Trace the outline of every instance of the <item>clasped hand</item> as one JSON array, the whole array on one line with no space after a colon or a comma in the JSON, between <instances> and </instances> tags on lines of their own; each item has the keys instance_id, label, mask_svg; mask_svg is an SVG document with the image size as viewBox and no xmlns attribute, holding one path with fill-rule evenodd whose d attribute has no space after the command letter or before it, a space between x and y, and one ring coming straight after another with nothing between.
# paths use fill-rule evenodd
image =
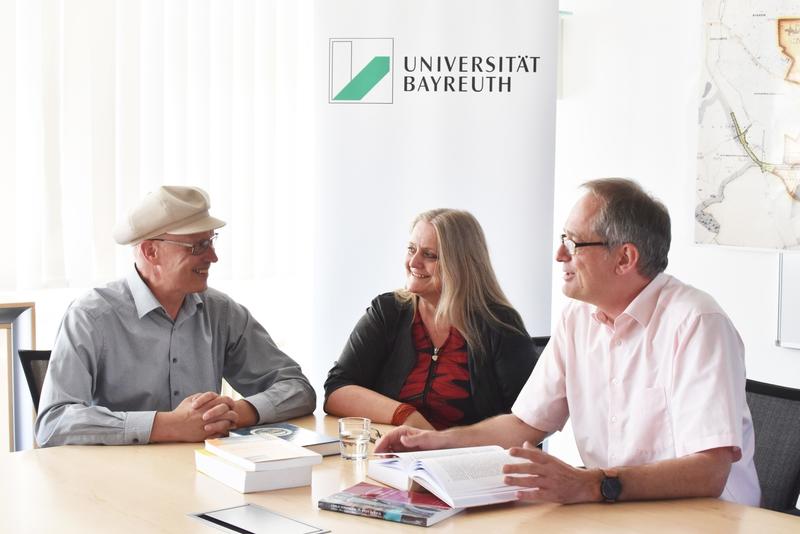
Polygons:
<instances>
[{"instance_id":1,"label":"clasped hand","mask_svg":"<svg viewBox=\"0 0 800 534\"><path fill-rule=\"evenodd\" d=\"M181 415L188 430L202 432L203 436L201 439L223 436L239 422L239 416L234 409L235 404L233 399L224 395L219 395L210 390L203 393L198 393L185 398L174 411Z\"/></svg>"},{"instance_id":2,"label":"clasped hand","mask_svg":"<svg viewBox=\"0 0 800 534\"><path fill-rule=\"evenodd\" d=\"M239 415L235 410L235 401L229 397L209 391L192 395L186 398L171 412L157 412L151 435L151 441L174 441L197 442L207 439L226 435L230 429L235 428L239 420Z\"/></svg>"}]
</instances>

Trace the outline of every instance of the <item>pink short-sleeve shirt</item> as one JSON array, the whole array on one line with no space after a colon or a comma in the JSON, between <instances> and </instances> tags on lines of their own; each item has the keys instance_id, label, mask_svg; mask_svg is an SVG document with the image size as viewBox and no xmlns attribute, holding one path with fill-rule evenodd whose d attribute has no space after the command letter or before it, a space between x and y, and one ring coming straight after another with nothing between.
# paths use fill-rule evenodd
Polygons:
<instances>
[{"instance_id":1,"label":"pink short-sleeve shirt","mask_svg":"<svg viewBox=\"0 0 800 534\"><path fill-rule=\"evenodd\" d=\"M718 447L733 447L739 459L733 464L722 498L726 500L758 506L760 491L753 461L754 437L751 416L746 402L744 348L736 329L717 303L709 295L662 273L657 276L613 322L600 311L584 302L572 301L567 305L548 345L511 411L529 425L549 433L560 430L570 416L580 456L587 467L633 466L667 460Z\"/></svg>"}]
</instances>

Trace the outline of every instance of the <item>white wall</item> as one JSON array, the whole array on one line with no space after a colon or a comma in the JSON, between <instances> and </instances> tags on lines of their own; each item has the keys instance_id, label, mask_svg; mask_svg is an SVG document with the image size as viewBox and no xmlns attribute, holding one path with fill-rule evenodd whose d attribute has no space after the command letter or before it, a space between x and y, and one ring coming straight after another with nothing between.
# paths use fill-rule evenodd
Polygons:
<instances>
[{"instance_id":1,"label":"white wall","mask_svg":"<svg viewBox=\"0 0 800 534\"><path fill-rule=\"evenodd\" d=\"M697 122L703 52L701 2L697 0L675 0L668 2L625 0L579 0L561 3L561 8L573 13L564 17L563 92L557 111L556 172L554 228L560 230L582 182L592 178L615 176L634 178L665 203L671 213L673 237L668 272L712 295L728 313L742 336L746 349L748 378L800 388L800 351L776 347L778 266L778 253L695 245L693 240L697 141ZM560 291L558 267L553 270L553 315L554 319L565 301ZM567 457L569 434L555 439L550 449Z\"/></svg>"}]
</instances>

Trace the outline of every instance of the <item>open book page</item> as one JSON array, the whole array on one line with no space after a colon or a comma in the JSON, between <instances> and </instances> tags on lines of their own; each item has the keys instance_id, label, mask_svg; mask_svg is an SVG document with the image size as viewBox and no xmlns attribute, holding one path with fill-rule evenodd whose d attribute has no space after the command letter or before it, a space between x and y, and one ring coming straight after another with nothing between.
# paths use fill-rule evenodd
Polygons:
<instances>
[{"instance_id":1,"label":"open book page","mask_svg":"<svg viewBox=\"0 0 800 534\"><path fill-rule=\"evenodd\" d=\"M524 487L506 485L503 480L505 476L501 471L504 464L527 462L527 460L511 457L506 451L499 449L442 457L429 458L417 461L415 468L412 473L412 479L438 496L445 495L444 501L455 507L474 506L516 500L516 492Z\"/></svg>"},{"instance_id":2,"label":"open book page","mask_svg":"<svg viewBox=\"0 0 800 534\"><path fill-rule=\"evenodd\" d=\"M372 462L368 471L370 476L386 483L401 482L405 476L432 492L445 502L454 507L462 507L475 506L515 500L517 490L528 488L505 485L501 466L512 463L523 463L527 460L512 457L499 446L489 446L406 453L398 453L397 458L380 461L380 465L373 469ZM372 474L384 475L384 481Z\"/></svg>"},{"instance_id":3,"label":"open book page","mask_svg":"<svg viewBox=\"0 0 800 534\"><path fill-rule=\"evenodd\" d=\"M396 453L396 458L387 458L386 463L388 464L392 460L398 463L398 467L402 469L407 470L415 467L419 461L437 458L446 458L464 456L473 456L480 453L497 452L503 452L502 448L498 446L483 446L479 447L473 447L420 451Z\"/></svg>"},{"instance_id":4,"label":"open book page","mask_svg":"<svg viewBox=\"0 0 800 534\"><path fill-rule=\"evenodd\" d=\"M368 477L398 489L405 490L411 489L412 483L410 476L417 462L429 458L457 456L482 451L503 451L497 446L476 447L407 452L388 454L381 459L370 461L368 465Z\"/></svg>"}]
</instances>

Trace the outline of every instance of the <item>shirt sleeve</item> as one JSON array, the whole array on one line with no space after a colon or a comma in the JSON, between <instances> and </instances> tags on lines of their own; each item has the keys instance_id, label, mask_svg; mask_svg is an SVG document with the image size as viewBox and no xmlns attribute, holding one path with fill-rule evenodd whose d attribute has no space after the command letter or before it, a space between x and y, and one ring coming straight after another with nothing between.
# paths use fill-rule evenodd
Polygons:
<instances>
[{"instance_id":1,"label":"shirt sleeve","mask_svg":"<svg viewBox=\"0 0 800 534\"><path fill-rule=\"evenodd\" d=\"M228 337L223 374L226 380L255 407L259 415L259 423L281 421L313 412L316 404L316 395L313 388L297 363L278 348L266 330L252 316L246 308L230 300L230 308L228 312Z\"/></svg>"},{"instance_id":2,"label":"shirt sleeve","mask_svg":"<svg viewBox=\"0 0 800 534\"><path fill-rule=\"evenodd\" d=\"M696 316L688 322L678 334L669 402L677 456L682 456L713 448L731 446L740 451L742 444L743 413L746 405L744 348L741 339L728 317L720 313L707 313Z\"/></svg>"},{"instance_id":3,"label":"shirt sleeve","mask_svg":"<svg viewBox=\"0 0 800 534\"><path fill-rule=\"evenodd\" d=\"M55 341L43 386L36 423L36 438L40 447L60 445L101 444L112 445L148 443L155 415L155 411L130 412L112 411L107 408L92 404L99 357L103 347L102 328L97 320L89 315L87 311L72 305L65 314Z\"/></svg>"},{"instance_id":4,"label":"shirt sleeve","mask_svg":"<svg viewBox=\"0 0 800 534\"><path fill-rule=\"evenodd\" d=\"M570 349L564 323L564 315L561 319L548 344L540 356L530 376L511 409L512 413L528 425L550 434L563 428L569 417L569 410L566 393L565 352Z\"/></svg>"}]
</instances>

